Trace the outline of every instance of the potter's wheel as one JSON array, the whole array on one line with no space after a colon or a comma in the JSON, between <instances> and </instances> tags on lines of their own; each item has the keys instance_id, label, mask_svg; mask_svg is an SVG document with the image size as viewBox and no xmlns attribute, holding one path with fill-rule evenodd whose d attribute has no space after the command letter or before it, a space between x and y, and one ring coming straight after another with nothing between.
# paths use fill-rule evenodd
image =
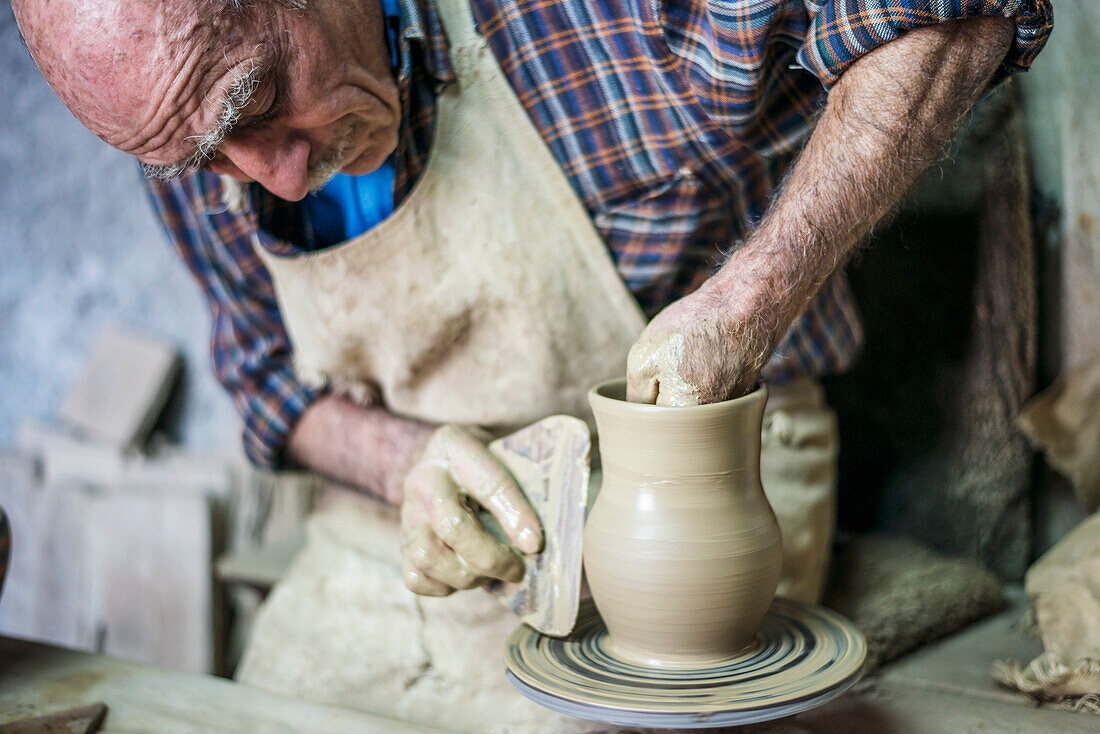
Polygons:
<instances>
[{"instance_id":1,"label":"potter's wheel","mask_svg":"<svg viewBox=\"0 0 1100 734\"><path fill-rule=\"evenodd\" d=\"M509 681L523 695L552 710L588 720L627 726L678 728L705 728L762 722L801 713L838 697L860 678L866 656L866 639L847 619L824 608L776 598L762 624L755 648L735 660L696 669L651 667L618 659L607 647L607 631L591 600L582 603L574 633L564 640L543 635L524 624L509 637L506 653Z\"/></svg>"}]
</instances>

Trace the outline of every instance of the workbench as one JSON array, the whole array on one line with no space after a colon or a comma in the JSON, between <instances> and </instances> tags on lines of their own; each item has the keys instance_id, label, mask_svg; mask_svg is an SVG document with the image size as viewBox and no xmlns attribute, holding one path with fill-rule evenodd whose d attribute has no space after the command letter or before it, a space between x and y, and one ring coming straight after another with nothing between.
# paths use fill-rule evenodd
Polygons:
<instances>
[{"instance_id":1,"label":"workbench","mask_svg":"<svg viewBox=\"0 0 1100 734\"><path fill-rule=\"evenodd\" d=\"M0 724L102 701L108 705L108 715L100 731L104 734L286 734L428 734L435 730L343 708L302 701L217 677L176 672L99 655L71 651L0 636Z\"/></svg>"},{"instance_id":2,"label":"workbench","mask_svg":"<svg viewBox=\"0 0 1100 734\"><path fill-rule=\"evenodd\" d=\"M307 702L220 678L171 671L110 658L0 637L0 724L102 701L110 707L103 734L318 734L439 732L431 729L349 709ZM1019 586L1008 594L1009 605L1003 612L888 665L858 693L850 694L788 722L776 722L775 734L1031 734L1096 734L1100 729L1100 716L1063 711L1054 706L1035 707L1018 695L998 688L988 673L994 659L1029 660L1042 648L1023 628L1024 596ZM600 731L598 724L580 730ZM765 734L769 726L751 730Z\"/></svg>"}]
</instances>

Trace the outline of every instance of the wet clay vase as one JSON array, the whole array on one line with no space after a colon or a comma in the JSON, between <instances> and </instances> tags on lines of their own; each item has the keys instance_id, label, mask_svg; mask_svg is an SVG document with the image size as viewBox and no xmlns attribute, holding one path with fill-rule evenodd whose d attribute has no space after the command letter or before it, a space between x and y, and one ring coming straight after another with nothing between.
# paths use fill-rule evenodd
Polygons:
<instances>
[{"instance_id":1,"label":"wet clay vase","mask_svg":"<svg viewBox=\"0 0 1100 734\"><path fill-rule=\"evenodd\" d=\"M752 651L757 631L773 599L782 563L780 530L761 487L759 470L761 427L767 392L763 387L741 398L704 406L670 407L625 402L625 381L620 379L594 387L588 395L596 419L604 482L584 528L583 563L594 602L608 629L610 651L624 659L641 664L676 667L704 666Z\"/></svg>"}]
</instances>

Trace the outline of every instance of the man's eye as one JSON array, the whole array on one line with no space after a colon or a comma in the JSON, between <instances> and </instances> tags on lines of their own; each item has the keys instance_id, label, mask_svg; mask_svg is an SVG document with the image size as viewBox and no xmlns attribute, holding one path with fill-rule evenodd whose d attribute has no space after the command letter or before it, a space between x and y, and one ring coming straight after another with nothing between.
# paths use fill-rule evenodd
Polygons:
<instances>
[{"instance_id":1,"label":"man's eye","mask_svg":"<svg viewBox=\"0 0 1100 734\"><path fill-rule=\"evenodd\" d=\"M278 101L277 91L274 85L267 85L258 93L240 111L238 127L245 128L256 126L273 118L278 112Z\"/></svg>"}]
</instances>

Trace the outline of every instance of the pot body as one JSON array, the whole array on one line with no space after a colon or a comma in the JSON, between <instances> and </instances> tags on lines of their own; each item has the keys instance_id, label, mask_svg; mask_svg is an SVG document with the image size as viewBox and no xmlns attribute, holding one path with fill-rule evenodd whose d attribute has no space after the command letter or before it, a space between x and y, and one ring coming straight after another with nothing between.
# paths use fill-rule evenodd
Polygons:
<instances>
[{"instance_id":1,"label":"pot body","mask_svg":"<svg viewBox=\"0 0 1100 734\"><path fill-rule=\"evenodd\" d=\"M587 519L584 534L584 567L592 595L610 634L610 645L624 658L646 664L691 666L734 657L749 649L774 596L782 564L781 533L761 487L759 471L761 425L767 394L765 387L734 401L702 406L670 407L626 403L623 379L599 385L589 393L598 429L604 483Z\"/></svg>"}]
</instances>

